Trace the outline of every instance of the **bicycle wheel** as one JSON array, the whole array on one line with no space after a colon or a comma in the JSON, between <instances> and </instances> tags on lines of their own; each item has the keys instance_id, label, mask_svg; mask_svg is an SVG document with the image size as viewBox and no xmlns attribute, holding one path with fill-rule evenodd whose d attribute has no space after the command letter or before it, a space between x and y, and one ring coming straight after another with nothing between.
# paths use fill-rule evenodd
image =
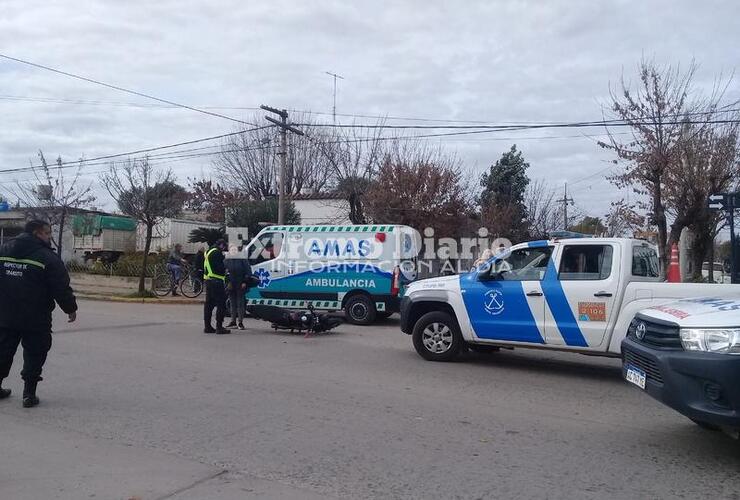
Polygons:
<instances>
[{"instance_id":1,"label":"bicycle wheel","mask_svg":"<svg viewBox=\"0 0 740 500\"><path fill-rule=\"evenodd\" d=\"M153 279L153 291L156 296L163 297L169 294L172 290L172 281L169 273L161 273L156 275Z\"/></svg>"},{"instance_id":2,"label":"bicycle wheel","mask_svg":"<svg viewBox=\"0 0 740 500\"><path fill-rule=\"evenodd\" d=\"M203 291L203 281L195 277L191 276L187 276L181 281L180 288L182 295L188 298L195 298L199 296Z\"/></svg>"}]
</instances>

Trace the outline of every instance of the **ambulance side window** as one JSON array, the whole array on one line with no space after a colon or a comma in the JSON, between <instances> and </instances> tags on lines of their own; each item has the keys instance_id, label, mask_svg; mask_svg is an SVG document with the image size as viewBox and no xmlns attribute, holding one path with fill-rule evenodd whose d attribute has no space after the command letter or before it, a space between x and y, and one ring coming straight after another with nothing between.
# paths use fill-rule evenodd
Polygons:
<instances>
[{"instance_id":1,"label":"ambulance side window","mask_svg":"<svg viewBox=\"0 0 740 500\"><path fill-rule=\"evenodd\" d=\"M251 265L255 265L272 260L279 256L282 247L283 239L282 233L264 233L257 238L248 248L248 259Z\"/></svg>"},{"instance_id":2,"label":"ambulance side window","mask_svg":"<svg viewBox=\"0 0 740 500\"><path fill-rule=\"evenodd\" d=\"M613 249L611 245L569 245L564 248L560 261L559 278L562 281L573 280L605 280L611 275Z\"/></svg>"},{"instance_id":3,"label":"ambulance side window","mask_svg":"<svg viewBox=\"0 0 740 500\"><path fill-rule=\"evenodd\" d=\"M545 276L552 249L549 247L540 247L536 248L525 248L513 251L510 255L502 259L497 259L492 264L491 275L492 279L508 281L541 281Z\"/></svg>"}]
</instances>

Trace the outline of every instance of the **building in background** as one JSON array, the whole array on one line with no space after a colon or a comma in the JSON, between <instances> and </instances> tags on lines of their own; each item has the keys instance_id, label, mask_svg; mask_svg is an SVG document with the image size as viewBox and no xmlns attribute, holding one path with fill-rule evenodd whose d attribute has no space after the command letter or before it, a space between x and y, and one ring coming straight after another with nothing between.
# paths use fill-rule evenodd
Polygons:
<instances>
[{"instance_id":1,"label":"building in background","mask_svg":"<svg viewBox=\"0 0 740 500\"><path fill-rule=\"evenodd\" d=\"M292 196L291 200L296 210L300 215L302 225L311 225L330 224L335 225L352 224L348 217L349 213L349 206L347 201L341 196L335 193L312 193L310 194L300 194Z\"/></svg>"}]
</instances>

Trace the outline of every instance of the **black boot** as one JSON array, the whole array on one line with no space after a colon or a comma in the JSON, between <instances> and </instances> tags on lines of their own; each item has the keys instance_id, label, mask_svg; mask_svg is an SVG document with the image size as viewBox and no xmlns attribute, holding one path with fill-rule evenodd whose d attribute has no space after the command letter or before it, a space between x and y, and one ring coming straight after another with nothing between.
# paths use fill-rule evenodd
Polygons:
<instances>
[{"instance_id":1,"label":"black boot","mask_svg":"<svg viewBox=\"0 0 740 500\"><path fill-rule=\"evenodd\" d=\"M2 383L2 380L0 380L0 399L4 399L10 396L11 392L11 390L9 389L4 389L1 387Z\"/></svg>"},{"instance_id":2,"label":"black boot","mask_svg":"<svg viewBox=\"0 0 740 500\"><path fill-rule=\"evenodd\" d=\"M30 408L39 405L39 399L36 395L36 391L37 381L29 382L31 381L26 381L24 385L23 396L23 408Z\"/></svg>"}]
</instances>

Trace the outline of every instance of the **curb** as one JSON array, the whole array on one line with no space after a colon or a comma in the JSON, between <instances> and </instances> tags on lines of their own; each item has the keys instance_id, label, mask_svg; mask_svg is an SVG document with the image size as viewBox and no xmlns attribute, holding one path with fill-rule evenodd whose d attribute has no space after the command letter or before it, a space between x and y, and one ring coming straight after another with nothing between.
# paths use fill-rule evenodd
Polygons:
<instances>
[{"instance_id":1,"label":"curb","mask_svg":"<svg viewBox=\"0 0 740 500\"><path fill-rule=\"evenodd\" d=\"M134 303L150 303L166 305L199 305L204 303L204 300L196 299L173 299L165 300L157 298L144 298L128 297L105 295L79 293L75 294L78 299L111 302Z\"/></svg>"}]
</instances>

